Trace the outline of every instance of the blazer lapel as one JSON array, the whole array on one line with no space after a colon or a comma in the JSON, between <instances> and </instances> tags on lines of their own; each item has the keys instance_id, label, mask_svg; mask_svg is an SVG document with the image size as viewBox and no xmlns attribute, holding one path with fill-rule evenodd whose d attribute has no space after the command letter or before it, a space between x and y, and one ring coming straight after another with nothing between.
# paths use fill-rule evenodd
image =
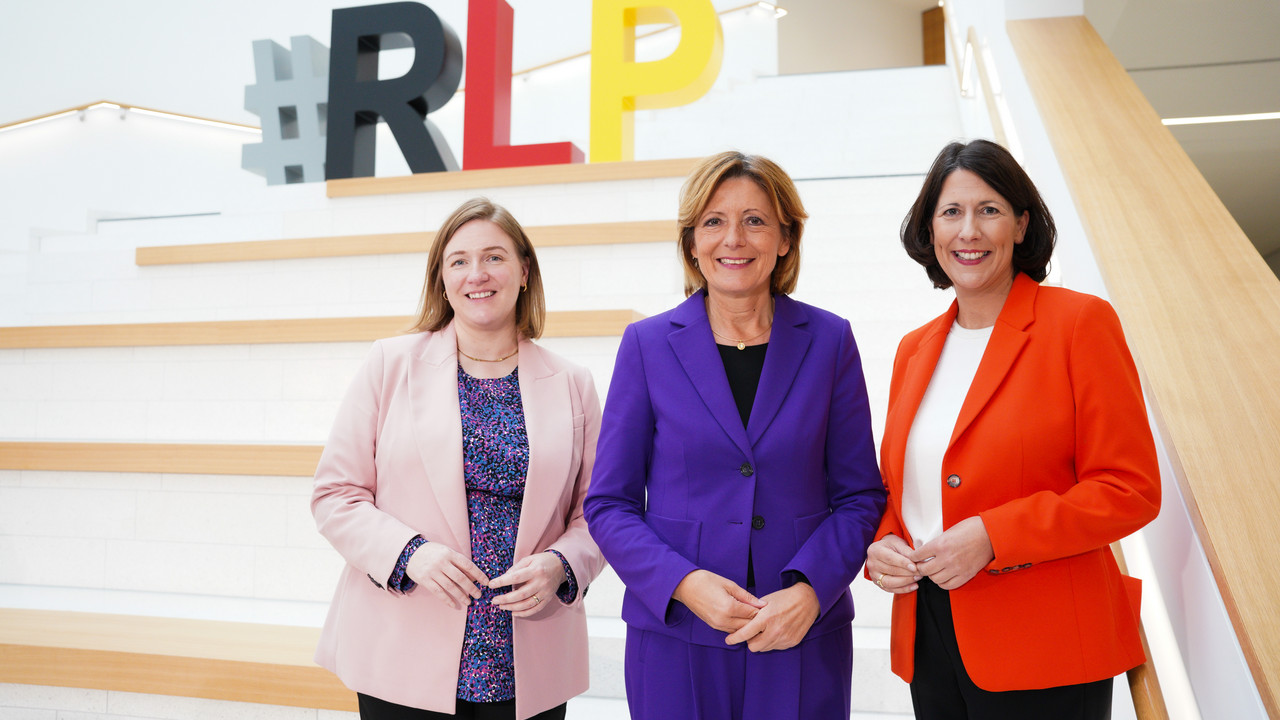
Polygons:
<instances>
[{"instance_id":1,"label":"blazer lapel","mask_svg":"<svg viewBox=\"0 0 1280 720\"><path fill-rule=\"evenodd\" d=\"M553 515L570 469L572 458L573 409L570 398L568 373L552 371L540 349L529 340L521 339L518 374L529 447L529 462L514 551L516 559L532 554L545 529L554 522Z\"/></svg>"},{"instance_id":2,"label":"blazer lapel","mask_svg":"<svg viewBox=\"0 0 1280 720\"><path fill-rule=\"evenodd\" d=\"M672 323L677 326L668 336L669 344L705 406L731 439L749 458L753 457L744 427L728 384L728 380L711 331L704 304L705 291L699 291L676 308L671 317Z\"/></svg>"},{"instance_id":3,"label":"blazer lapel","mask_svg":"<svg viewBox=\"0 0 1280 720\"><path fill-rule=\"evenodd\" d=\"M1039 285L1024 274L1019 273L999 315L986 349L961 409L949 446L957 440L988 403L1011 369L1029 338L1027 329L1034 319L1034 302Z\"/></svg>"},{"instance_id":4,"label":"blazer lapel","mask_svg":"<svg viewBox=\"0 0 1280 720\"><path fill-rule=\"evenodd\" d=\"M893 404L889 409L887 423L892 423L895 432L890 433L887 426L885 434L901 439L890 458L891 466L898 471L891 476L901 479L905 463L905 451L908 434L933 375L945 344L948 332L956 316L958 308L954 301L948 311L934 320L917 347L915 353L908 359L903 375L902 385Z\"/></svg>"},{"instance_id":5,"label":"blazer lapel","mask_svg":"<svg viewBox=\"0 0 1280 720\"><path fill-rule=\"evenodd\" d=\"M775 298L775 311L772 330L762 372L747 428L748 441L753 444L759 439L778 413L798 374L800 366L812 341L812 336L803 326L807 324L807 317L799 304L783 294Z\"/></svg>"},{"instance_id":6,"label":"blazer lapel","mask_svg":"<svg viewBox=\"0 0 1280 720\"><path fill-rule=\"evenodd\" d=\"M457 381L456 335L451 325L426 337L425 348L408 368L407 379L414 426L421 458L429 486L448 523L459 552L470 557L469 521L466 501L463 468L461 423Z\"/></svg>"}]
</instances>

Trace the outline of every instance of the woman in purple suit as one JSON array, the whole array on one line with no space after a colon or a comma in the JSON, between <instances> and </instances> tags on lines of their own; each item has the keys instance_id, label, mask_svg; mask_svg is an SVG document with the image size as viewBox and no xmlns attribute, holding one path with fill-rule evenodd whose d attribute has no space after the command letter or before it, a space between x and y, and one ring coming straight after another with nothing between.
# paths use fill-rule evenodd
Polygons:
<instances>
[{"instance_id":1,"label":"woman in purple suit","mask_svg":"<svg viewBox=\"0 0 1280 720\"><path fill-rule=\"evenodd\" d=\"M796 285L805 212L791 178L769 159L730 152L708 158L695 169L681 191L679 244L689 298L673 310L633 324L624 333L608 395L585 514L594 538L627 587L621 616L627 622L626 685L632 720L679 718L847 718L850 710L853 602L848 588L862 565L884 507L885 494L876 464L865 383L849 322L788 297Z\"/></svg>"}]
</instances>

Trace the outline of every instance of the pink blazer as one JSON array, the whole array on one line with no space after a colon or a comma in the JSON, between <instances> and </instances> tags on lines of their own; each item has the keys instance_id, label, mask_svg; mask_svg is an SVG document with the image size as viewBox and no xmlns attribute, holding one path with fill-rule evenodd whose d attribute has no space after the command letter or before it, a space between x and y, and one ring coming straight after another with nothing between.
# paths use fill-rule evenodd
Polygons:
<instances>
[{"instance_id":1,"label":"pink blazer","mask_svg":"<svg viewBox=\"0 0 1280 720\"><path fill-rule=\"evenodd\" d=\"M464 485L455 334L452 325L436 333L420 333L376 341L343 401L316 471L312 507L319 531L346 560L317 649L316 662L336 674L349 688L393 703L452 714L467 610L454 610L421 589L402 595L383 589L406 543L417 534L470 556L469 524ZM515 547L515 560L553 548L569 561L581 589L572 605L552 599L538 615L513 621L517 718L526 718L560 704L588 688L587 627L581 595L606 564L584 522L582 506L593 464L600 423L599 401L589 372L526 340L520 340L518 368L530 448L529 468Z\"/></svg>"}]
</instances>

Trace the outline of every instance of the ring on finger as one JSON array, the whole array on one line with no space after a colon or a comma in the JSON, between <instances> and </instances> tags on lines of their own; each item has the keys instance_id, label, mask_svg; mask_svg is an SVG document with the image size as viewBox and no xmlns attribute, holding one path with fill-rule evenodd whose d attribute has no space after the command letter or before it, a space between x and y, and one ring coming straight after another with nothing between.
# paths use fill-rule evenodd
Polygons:
<instances>
[{"instance_id":1,"label":"ring on finger","mask_svg":"<svg viewBox=\"0 0 1280 720\"><path fill-rule=\"evenodd\" d=\"M886 589L883 583L883 578L885 577L885 573L880 573L879 577L875 581L878 586L882 589Z\"/></svg>"},{"instance_id":2,"label":"ring on finger","mask_svg":"<svg viewBox=\"0 0 1280 720\"><path fill-rule=\"evenodd\" d=\"M535 604L536 605L540 604L541 601L539 596L535 594L533 597Z\"/></svg>"}]
</instances>

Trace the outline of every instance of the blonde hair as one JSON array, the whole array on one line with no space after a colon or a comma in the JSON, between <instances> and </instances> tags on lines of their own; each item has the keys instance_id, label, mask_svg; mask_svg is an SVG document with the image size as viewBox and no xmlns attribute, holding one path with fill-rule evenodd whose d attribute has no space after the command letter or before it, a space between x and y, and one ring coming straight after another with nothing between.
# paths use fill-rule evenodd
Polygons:
<instances>
[{"instance_id":1,"label":"blonde hair","mask_svg":"<svg viewBox=\"0 0 1280 720\"><path fill-rule=\"evenodd\" d=\"M463 225L474 220L483 220L495 223L511 240L517 255L528 267L527 287L518 296L515 309L517 331L526 339L537 339L543 332L546 313L544 292L539 267L533 245L518 221L505 208L481 196L464 202L444 222L436 233L429 251L427 268L417 313L411 332L440 331L452 321L454 312L444 293L442 270L444 251L450 240Z\"/></svg>"},{"instance_id":2,"label":"blonde hair","mask_svg":"<svg viewBox=\"0 0 1280 720\"><path fill-rule=\"evenodd\" d=\"M800 243L807 215L793 181L781 167L765 157L728 151L706 158L695 168L682 186L678 216L679 232L679 250L684 271L684 286L686 297L706 287L706 280L693 261L694 229L715 192L725 180L743 176L754 181L771 199L782 229L783 239L791 247L785 256L779 257L770 279L770 292L774 294L788 294L794 291L797 283L800 263Z\"/></svg>"}]
</instances>

